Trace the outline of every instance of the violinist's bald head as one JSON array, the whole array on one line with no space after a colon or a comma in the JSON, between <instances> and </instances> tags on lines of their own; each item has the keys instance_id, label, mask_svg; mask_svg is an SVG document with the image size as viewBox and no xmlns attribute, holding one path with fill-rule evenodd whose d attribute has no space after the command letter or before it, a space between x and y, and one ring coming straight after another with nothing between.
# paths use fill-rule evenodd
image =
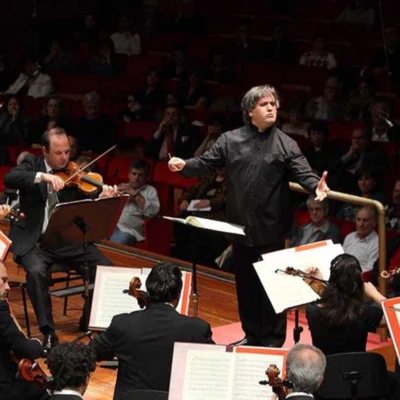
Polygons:
<instances>
[{"instance_id":1,"label":"violinist's bald head","mask_svg":"<svg viewBox=\"0 0 400 400\"><path fill-rule=\"evenodd\" d=\"M42 137L42 147L43 155L47 163L52 169L57 170L63 169L67 165L69 161L70 153L71 149L69 140L66 132L63 128L55 127L45 132Z\"/></svg>"}]
</instances>

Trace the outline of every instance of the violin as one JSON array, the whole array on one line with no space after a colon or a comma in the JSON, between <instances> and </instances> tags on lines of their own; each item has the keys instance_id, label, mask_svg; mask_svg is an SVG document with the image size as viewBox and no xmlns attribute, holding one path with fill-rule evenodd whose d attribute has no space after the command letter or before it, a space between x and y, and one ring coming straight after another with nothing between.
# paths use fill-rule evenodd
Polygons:
<instances>
[{"instance_id":1,"label":"violin","mask_svg":"<svg viewBox=\"0 0 400 400\"><path fill-rule=\"evenodd\" d=\"M287 389L293 386L290 381L286 379L282 380L279 376L280 372L279 368L274 364L270 364L268 368L265 373L268 377L268 381L260 381L259 383L263 385L267 385L271 386L273 391L277 396L279 400L285 399L287 395Z\"/></svg>"},{"instance_id":2,"label":"violin","mask_svg":"<svg viewBox=\"0 0 400 400\"><path fill-rule=\"evenodd\" d=\"M150 301L150 296L147 291L139 290L141 288L142 284L140 279L141 278L135 277L131 279L129 286L129 290L124 290L124 292L137 299L139 305L141 309L142 309L148 305Z\"/></svg>"},{"instance_id":3,"label":"violin","mask_svg":"<svg viewBox=\"0 0 400 400\"><path fill-rule=\"evenodd\" d=\"M309 285L317 294L321 296L326 287L328 283L327 281L318 278L312 275L298 269L296 269L292 267L287 267L285 271L284 272L289 275L300 276L298 277L303 277L303 281Z\"/></svg>"},{"instance_id":4,"label":"violin","mask_svg":"<svg viewBox=\"0 0 400 400\"><path fill-rule=\"evenodd\" d=\"M34 382L38 384L42 387L48 389L49 384L53 379L45 373L37 362L29 359L21 359L18 365L18 377L24 380Z\"/></svg>"},{"instance_id":5,"label":"violin","mask_svg":"<svg viewBox=\"0 0 400 400\"><path fill-rule=\"evenodd\" d=\"M396 267L389 271L382 271L380 275L383 279L387 279L391 278L396 275L400 275L400 267Z\"/></svg>"},{"instance_id":6,"label":"violin","mask_svg":"<svg viewBox=\"0 0 400 400\"><path fill-rule=\"evenodd\" d=\"M2 219L9 215L10 217L10 219L15 220L21 219L21 220L25 218L25 214L18 209L11 208L7 205L3 205L2 207L1 205L0 219Z\"/></svg>"}]
</instances>

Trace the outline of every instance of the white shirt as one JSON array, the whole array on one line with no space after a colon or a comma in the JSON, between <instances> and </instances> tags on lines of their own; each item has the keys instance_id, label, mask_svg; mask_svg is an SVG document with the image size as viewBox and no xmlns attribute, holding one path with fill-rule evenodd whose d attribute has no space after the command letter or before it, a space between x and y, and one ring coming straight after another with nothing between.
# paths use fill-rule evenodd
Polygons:
<instances>
[{"instance_id":1,"label":"white shirt","mask_svg":"<svg viewBox=\"0 0 400 400\"><path fill-rule=\"evenodd\" d=\"M124 33L116 32L110 37L114 43L115 49L116 54L125 54L129 56L141 54L141 43L139 34L135 33L135 34L128 35Z\"/></svg>"},{"instance_id":2,"label":"white shirt","mask_svg":"<svg viewBox=\"0 0 400 400\"><path fill-rule=\"evenodd\" d=\"M39 73L35 79L30 83L27 95L36 98L42 97L46 97L50 95L54 92L54 88L52 80L50 76L45 74ZM29 78L26 74L21 73L16 80L4 93L7 94L16 94L28 83Z\"/></svg>"},{"instance_id":3,"label":"white shirt","mask_svg":"<svg viewBox=\"0 0 400 400\"><path fill-rule=\"evenodd\" d=\"M382 135L378 135L376 132L375 128L373 128L372 133L372 141L380 142L384 142L388 143L389 142L389 138L387 132L387 131Z\"/></svg>"},{"instance_id":4,"label":"white shirt","mask_svg":"<svg viewBox=\"0 0 400 400\"><path fill-rule=\"evenodd\" d=\"M344 252L352 255L356 257L360 263L363 272L372 270L373 266L379 255L379 239L377 233L373 230L369 235L362 239L360 239L356 231L347 235L344 241L343 248Z\"/></svg>"},{"instance_id":5,"label":"white shirt","mask_svg":"<svg viewBox=\"0 0 400 400\"><path fill-rule=\"evenodd\" d=\"M68 389L64 389L60 391L55 391L54 390L53 395L74 395L80 397L82 399L83 399L82 395L78 392L73 390Z\"/></svg>"},{"instance_id":6,"label":"white shirt","mask_svg":"<svg viewBox=\"0 0 400 400\"><path fill-rule=\"evenodd\" d=\"M144 240L144 218L154 216L159 212L160 204L157 192L155 188L149 185L145 185L140 190L140 194L145 200L145 205L143 210L140 209L134 200L128 201L123 210L117 225L118 229L135 237L137 241Z\"/></svg>"},{"instance_id":7,"label":"white shirt","mask_svg":"<svg viewBox=\"0 0 400 400\"><path fill-rule=\"evenodd\" d=\"M308 393L302 392L294 392L289 394L286 396L286 400L287 399L291 397L298 396L306 396L311 398L314 399L313 395Z\"/></svg>"}]
</instances>

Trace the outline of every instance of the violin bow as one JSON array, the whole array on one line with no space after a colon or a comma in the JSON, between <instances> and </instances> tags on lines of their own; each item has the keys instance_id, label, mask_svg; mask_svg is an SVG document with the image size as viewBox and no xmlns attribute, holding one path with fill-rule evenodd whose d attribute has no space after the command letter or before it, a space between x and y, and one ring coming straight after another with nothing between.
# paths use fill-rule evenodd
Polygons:
<instances>
[{"instance_id":1,"label":"violin bow","mask_svg":"<svg viewBox=\"0 0 400 400\"><path fill-rule=\"evenodd\" d=\"M80 173L84 171L87 168L96 162L105 155L115 149L118 145L116 144L108 149L97 157L88 163L88 164L81 168L76 171L64 182L65 184L67 183Z\"/></svg>"}]
</instances>

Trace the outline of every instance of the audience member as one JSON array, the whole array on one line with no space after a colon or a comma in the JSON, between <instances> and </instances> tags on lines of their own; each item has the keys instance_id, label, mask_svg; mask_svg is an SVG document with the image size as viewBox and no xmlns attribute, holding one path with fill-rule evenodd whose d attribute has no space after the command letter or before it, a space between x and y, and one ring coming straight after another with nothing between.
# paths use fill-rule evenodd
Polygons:
<instances>
[{"instance_id":1,"label":"audience member","mask_svg":"<svg viewBox=\"0 0 400 400\"><path fill-rule=\"evenodd\" d=\"M380 325L384 325L385 321L381 307L381 301L385 299L371 283L362 283L362 268L357 258L349 254L340 254L331 261L329 281L322 294L319 304L311 304L307 306L306 313L313 344L321 350L326 355L349 352L361 352L366 350L368 332L375 332ZM323 278L318 268L311 268L306 271L318 278ZM372 300L377 306L366 303L365 298Z\"/></svg>"},{"instance_id":2,"label":"audience member","mask_svg":"<svg viewBox=\"0 0 400 400\"><path fill-rule=\"evenodd\" d=\"M139 33L135 32L132 28L132 24L127 15L121 13L119 20L119 28L117 32L113 33L110 37L114 44L116 54L124 54L128 56L139 55L141 54L141 41Z\"/></svg>"},{"instance_id":3,"label":"audience member","mask_svg":"<svg viewBox=\"0 0 400 400\"><path fill-rule=\"evenodd\" d=\"M357 176L357 180L358 190L354 194L358 196L378 201L385 205L387 204L387 200L385 195L380 188L380 178L378 174L373 170L369 170L361 171ZM346 204L338 211L337 217L351 221L355 222L358 206L353 204Z\"/></svg>"},{"instance_id":4,"label":"audience member","mask_svg":"<svg viewBox=\"0 0 400 400\"><path fill-rule=\"evenodd\" d=\"M161 107L165 106L167 93L163 88L161 79L159 71L153 68L147 71L146 75L144 88L139 92L137 96L137 100L142 107L150 107L152 108L157 107Z\"/></svg>"},{"instance_id":5,"label":"audience member","mask_svg":"<svg viewBox=\"0 0 400 400\"><path fill-rule=\"evenodd\" d=\"M304 121L305 112L304 107L301 101L293 101L289 108L288 118L288 122L287 122L282 125L282 129L286 134L303 136L304 137L308 137L308 131L309 123L305 122Z\"/></svg>"},{"instance_id":6,"label":"audience member","mask_svg":"<svg viewBox=\"0 0 400 400\"><path fill-rule=\"evenodd\" d=\"M378 101L371 105L372 133L372 141L377 142L386 142L384 143L393 142L400 142L400 129L398 125L390 121L390 112L389 107L387 103L383 101Z\"/></svg>"},{"instance_id":7,"label":"audience member","mask_svg":"<svg viewBox=\"0 0 400 400\"><path fill-rule=\"evenodd\" d=\"M199 146L194 153L195 157L199 156L208 150L209 150L219 137L224 131L226 121L223 114L213 114L208 117L207 122L207 135Z\"/></svg>"},{"instance_id":8,"label":"audience member","mask_svg":"<svg viewBox=\"0 0 400 400\"><path fill-rule=\"evenodd\" d=\"M75 72L77 68L77 61L71 51L67 49L67 46L64 39L56 38L58 39L53 39L49 48L49 53L45 57L43 63L46 71L53 72L61 72L68 73Z\"/></svg>"},{"instance_id":9,"label":"audience member","mask_svg":"<svg viewBox=\"0 0 400 400\"><path fill-rule=\"evenodd\" d=\"M400 180L397 180L395 183L392 194L392 200L386 212L386 222L387 228L395 231L400 234Z\"/></svg>"},{"instance_id":10,"label":"audience member","mask_svg":"<svg viewBox=\"0 0 400 400\"><path fill-rule=\"evenodd\" d=\"M96 349L98 359L106 359L111 350L113 356L117 357L119 364L117 380L113 399L119 399L121 395L131 390L153 390L168 391L169 387L174 344L176 342L213 343L210 325L204 321L197 318L181 315L175 309L178 304L182 287L182 274L177 265L170 263L160 263L153 268L146 281L146 286L149 296L148 304L145 310L131 313L118 315L113 318L110 326L89 344Z\"/></svg>"},{"instance_id":11,"label":"audience member","mask_svg":"<svg viewBox=\"0 0 400 400\"><path fill-rule=\"evenodd\" d=\"M181 198L178 205L182 217L185 218L191 215L195 215L209 219L224 221L225 217L226 198L225 169L220 169L214 174L200 178L200 183L188 189ZM198 230L194 231L184 225L175 224L175 247L171 250L171 255L188 261L193 261L192 246L192 239L196 244L196 261L201 264L206 266L215 267L215 260L226 248L228 244L225 236L220 232L216 232L208 230ZM192 208L189 207L193 201Z\"/></svg>"},{"instance_id":12,"label":"audience member","mask_svg":"<svg viewBox=\"0 0 400 400\"><path fill-rule=\"evenodd\" d=\"M96 353L94 349L82 343L63 343L53 348L49 353L47 359L47 363L52 379L50 383L52 390L52 395L49 400L82 400L84 394L88 386L90 378L96 368Z\"/></svg>"},{"instance_id":13,"label":"audience member","mask_svg":"<svg viewBox=\"0 0 400 400\"><path fill-rule=\"evenodd\" d=\"M328 121L342 120L344 115L344 109L342 97L342 83L337 77L330 77L326 82L323 94L321 96L312 98L308 103L306 109L306 117L310 119L318 119Z\"/></svg>"},{"instance_id":14,"label":"audience member","mask_svg":"<svg viewBox=\"0 0 400 400\"><path fill-rule=\"evenodd\" d=\"M68 133L68 138L70 145L70 156L69 158L71 161L75 161L81 154L81 150L78 139L76 136L69 134Z\"/></svg>"},{"instance_id":15,"label":"audience member","mask_svg":"<svg viewBox=\"0 0 400 400\"><path fill-rule=\"evenodd\" d=\"M205 75L205 80L215 82L222 84L231 84L236 82L236 73L229 62L229 61L225 52L222 48L215 48L211 55L211 61Z\"/></svg>"},{"instance_id":16,"label":"audience member","mask_svg":"<svg viewBox=\"0 0 400 400\"><path fill-rule=\"evenodd\" d=\"M107 77L118 76L121 72L121 68L120 64L118 60L115 56L115 50L113 41L110 39L103 39L98 46L97 52L90 62L89 68L89 72L93 73L100 76Z\"/></svg>"},{"instance_id":17,"label":"audience member","mask_svg":"<svg viewBox=\"0 0 400 400\"><path fill-rule=\"evenodd\" d=\"M249 58L253 56L252 51L251 39L248 34L249 28L249 21L245 19L240 19L234 32L234 35L231 52L235 59L241 62L244 60L249 60Z\"/></svg>"},{"instance_id":18,"label":"audience member","mask_svg":"<svg viewBox=\"0 0 400 400\"><path fill-rule=\"evenodd\" d=\"M144 149L145 156L156 160L168 160L169 156L186 157L192 157L195 151L201 143L201 138L198 132L191 126L180 121L180 108L174 104L166 107L163 119L160 124L158 129L154 134L152 138L147 144Z\"/></svg>"},{"instance_id":19,"label":"audience member","mask_svg":"<svg viewBox=\"0 0 400 400\"><path fill-rule=\"evenodd\" d=\"M188 71L190 67L188 52L188 47L189 47L187 43L178 43L174 45L172 53L172 63L165 68L164 74L167 79L178 79L184 81L188 76Z\"/></svg>"},{"instance_id":20,"label":"audience member","mask_svg":"<svg viewBox=\"0 0 400 400\"><path fill-rule=\"evenodd\" d=\"M37 64L34 60L27 60L24 65L24 72L21 72L15 82L3 93L8 94L25 94L35 98L46 97L50 95L54 92L54 88L52 80L50 76L46 74L40 72L40 69Z\"/></svg>"},{"instance_id":21,"label":"audience member","mask_svg":"<svg viewBox=\"0 0 400 400\"><path fill-rule=\"evenodd\" d=\"M138 96L132 93L129 93L126 99L126 106L123 110L118 113L118 118L122 120L127 123L134 121L141 120L143 115L143 111L142 106L139 102L138 100Z\"/></svg>"},{"instance_id":22,"label":"audience member","mask_svg":"<svg viewBox=\"0 0 400 400\"><path fill-rule=\"evenodd\" d=\"M286 361L286 377L293 386L289 390L289 396L285 397L294 400L302 400L310 398L313 398L313 394L316 393L323 380L326 366L326 358L319 348L313 346L308 344L296 344L288 353Z\"/></svg>"},{"instance_id":23,"label":"audience member","mask_svg":"<svg viewBox=\"0 0 400 400\"><path fill-rule=\"evenodd\" d=\"M347 235L344 241L343 246L344 252L356 257L361 267L363 273L373 269L374 262L378 259L379 251L379 241L378 236L374 229L375 229L377 222L377 213L375 208L364 206L358 210L356 217L356 231L353 232Z\"/></svg>"},{"instance_id":24,"label":"audience member","mask_svg":"<svg viewBox=\"0 0 400 400\"><path fill-rule=\"evenodd\" d=\"M157 192L155 188L147 183L149 172L149 164L143 160L138 160L133 162L129 169L129 182L118 185L118 190L125 194L129 194L129 200L125 206L120 217L117 225L110 239L111 241L127 245L132 245L139 241L144 241L144 217L152 217L158 214L160 208L160 204Z\"/></svg>"},{"instance_id":25,"label":"audience member","mask_svg":"<svg viewBox=\"0 0 400 400\"><path fill-rule=\"evenodd\" d=\"M343 10L336 20L338 22L350 23L355 24L361 24L365 25L370 26L374 25L375 19L375 13L374 9L370 8L369 9L365 3L365 0L351 0L349 5Z\"/></svg>"},{"instance_id":26,"label":"audience member","mask_svg":"<svg viewBox=\"0 0 400 400\"><path fill-rule=\"evenodd\" d=\"M82 27L75 32L75 39L77 43L87 43L90 49L95 49L101 39L102 33L100 29L97 24L96 18L95 18L94 14L88 13L84 18Z\"/></svg>"},{"instance_id":27,"label":"audience member","mask_svg":"<svg viewBox=\"0 0 400 400\"><path fill-rule=\"evenodd\" d=\"M311 222L298 228L294 235L290 241L290 246L293 247L325 240L331 240L335 243L341 243L341 235L340 230L337 225L330 222L328 217L329 213L329 207L328 200L320 201L315 200L315 195L309 195L306 203L311 218Z\"/></svg>"},{"instance_id":28,"label":"audience member","mask_svg":"<svg viewBox=\"0 0 400 400\"><path fill-rule=\"evenodd\" d=\"M294 53L295 55L294 47L288 39L286 30L282 25L278 25L274 27L272 35L272 40L267 42L263 59L268 62L273 62L277 63L290 64L294 62Z\"/></svg>"},{"instance_id":29,"label":"audience member","mask_svg":"<svg viewBox=\"0 0 400 400\"><path fill-rule=\"evenodd\" d=\"M204 109L208 106L210 99L210 92L204 80L204 76L200 70L190 72L187 82L183 82L179 87L177 91L177 98L178 102L182 107L194 109Z\"/></svg>"},{"instance_id":30,"label":"audience member","mask_svg":"<svg viewBox=\"0 0 400 400\"><path fill-rule=\"evenodd\" d=\"M93 91L86 94L83 98L83 105L87 116L82 117L77 121L76 130L81 150L84 151L91 151L95 153L101 153L109 148L116 143L116 135L115 128L110 118L105 114L101 112L101 98L97 92Z\"/></svg>"},{"instance_id":31,"label":"audience member","mask_svg":"<svg viewBox=\"0 0 400 400\"><path fill-rule=\"evenodd\" d=\"M364 78L359 81L356 91L354 91L345 108L345 120L355 120L364 121L368 115L371 104L374 103L375 99L376 89L373 80Z\"/></svg>"},{"instance_id":32,"label":"audience member","mask_svg":"<svg viewBox=\"0 0 400 400\"><path fill-rule=\"evenodd\" d=\"M48 98L47 102L43 105L42 112L42 117L34 123L31 131L27 138L28 144L35 148L41 148L41 139L44 132L49 130L55 127L60 127L65 129L68 129L70 125L67 119L64 114L64 104L63 99L57 96L53 96Z\"/></svg>"},{"instance_id":33,"label":"audience member","mask_svg":"<svg viewBox=\"0 0 400 400\"><path fill-rule=\"evenodd\" d=\"M328 124L326 121L318 120L313 120L309 126L308 135L310 139L311 145L304 149L304 154L313 170L320 176L325 171L331 171L335 164L336 156L334 151L332 151L333 145L328 143L328 139L329 133ZM328 178L330 183L332 178L331 174ZM335 187L331 183L330 187Z\"/></svg>"},{"instance_id":34,"label":"audience member","mask_svg":"<svg viewBox=\"0 0 400 400\"><path fill-rule=\"evenodd\" d=\"M333 69L337 67L337 63L335 57L332 53L327 50L327 40L324 34L317 33L314 37L311 50L302 54L300 58L299 63L301 66L305 66L325 68L329 70Z\"/></svg>"},{"instance_id":35,"label":"audience member","mask_svg":"<svg viewBox=\"0 0 400 400\"><path fill-rule=\"evenodd\" d=\"M30 129L32 119L24 113L24 106L22 100L15 96L10 96L2 105L2 112L0 115L0 142L2 146L11 145L22 145L26 138Z\"/></svg>"}]
</instances>

